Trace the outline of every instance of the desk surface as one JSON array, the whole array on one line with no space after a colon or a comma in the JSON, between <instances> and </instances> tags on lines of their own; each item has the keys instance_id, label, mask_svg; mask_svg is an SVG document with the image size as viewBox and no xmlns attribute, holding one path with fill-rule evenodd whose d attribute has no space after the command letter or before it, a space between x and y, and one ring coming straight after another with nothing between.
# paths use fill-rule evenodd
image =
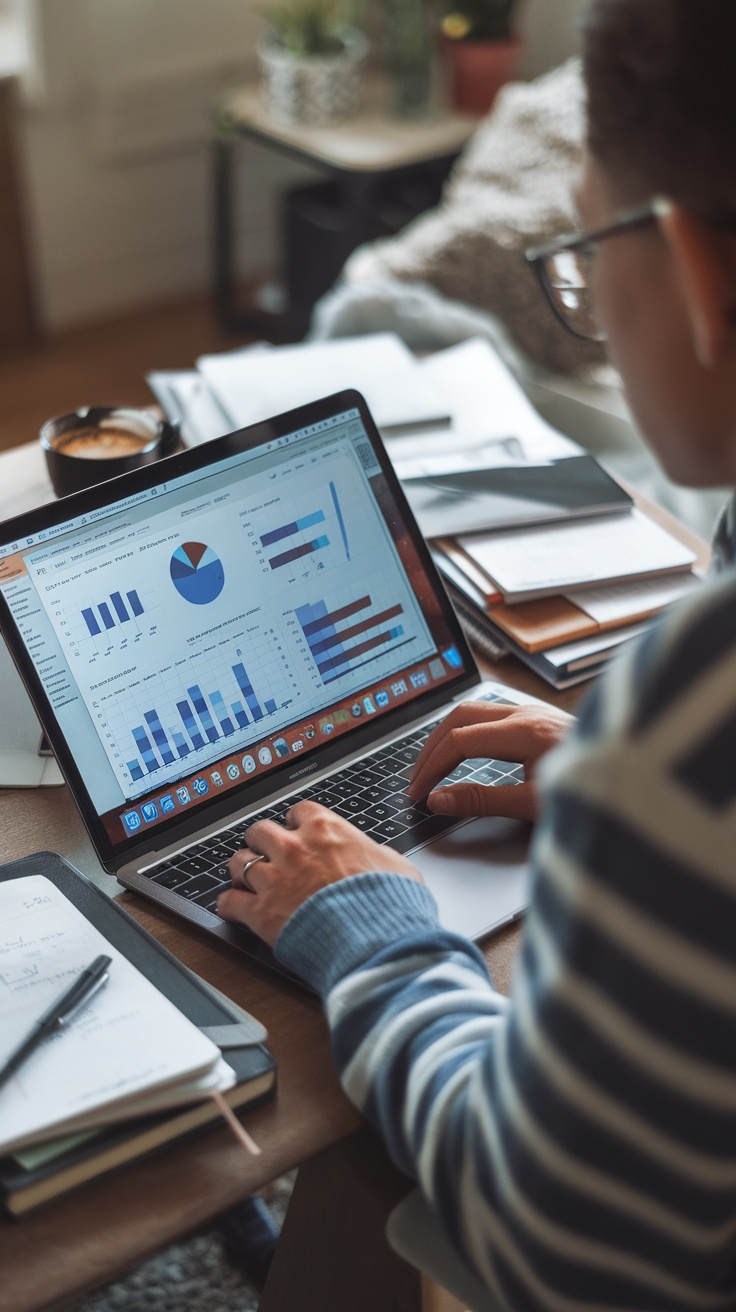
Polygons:
<instances>
[{"instance_id":1,"label":"desk surface","mask_svg":"<svg viewBox=\"0 0 736 1312\"><path fill-rule=\"evenodd\" d=\"M217 1130L89 1185L19 1223L0 1218L0 1301L4 1312L27 1312L81 1296L134 1266L170 1242L197 1229L250 1192L353 1133L362 1123L342 1092L333 1070L326 1027L317 1002L300 990L128 892L120 903L187 965L266 1023L270 1046L280 1066L277 1098L245 1115L247 1127L262 1149L262 1157L249 1160L225 1129ZM112 895L120 892L116 880L101 871L66 787L46 790L0 792L1 859L10 860L44 848L62 853ZM35 444L0 456L0 519L49 499L51 492L40 450ZM580 696L579 689L558 696L516 661L485 667L486 673L571 710ZM497 987L507 992L521 928L512 925L489 941L486 953ZM703 564L708 553L699 539L679 528L679 535L695 546ZM656 516L672 528L675 522L662 511Z\"/></svg>"}]
</instances>

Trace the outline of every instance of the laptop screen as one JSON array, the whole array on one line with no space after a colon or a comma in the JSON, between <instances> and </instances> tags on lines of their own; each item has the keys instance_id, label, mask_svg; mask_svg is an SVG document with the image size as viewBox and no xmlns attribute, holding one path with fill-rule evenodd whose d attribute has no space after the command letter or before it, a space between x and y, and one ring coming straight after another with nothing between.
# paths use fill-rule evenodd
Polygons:
<instances>
[{"instance_id":1,"label":"laptop screen","mask_svg":"<svg viewBox=\"0 0 736 1312\"><path fill-rule=\"evenodd\" d=\"M161 480L121 498L117 479L118 500L96 507L12 542L0 541L0 589L100 823L113 850L264 776L379 718L464 674L473 667L431 572L403 518L358 405L231 454L215 455L230 439L212 444L213 462L174 476L177 457L158 466Z\"/></svg>"}]
</instances>

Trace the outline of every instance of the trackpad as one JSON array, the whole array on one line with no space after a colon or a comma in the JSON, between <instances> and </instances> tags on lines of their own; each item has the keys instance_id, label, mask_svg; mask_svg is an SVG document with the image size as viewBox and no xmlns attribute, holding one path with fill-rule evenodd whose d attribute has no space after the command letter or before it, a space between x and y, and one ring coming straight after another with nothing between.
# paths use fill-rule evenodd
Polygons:
<instances>
[{"instance_id":1,"label":"trackpad","mask_svg":"<svg viewBox=\"0 0 736 1312\"><path fill-rule=\"evenodd\" d=\"M517 821L489 817L470 821L408 854L413 864L417 866L438 904L441 924L445 928L475 940L517 917L526 907L528 900L528 852L531 826Z\"/></svg>"}]
</instances>

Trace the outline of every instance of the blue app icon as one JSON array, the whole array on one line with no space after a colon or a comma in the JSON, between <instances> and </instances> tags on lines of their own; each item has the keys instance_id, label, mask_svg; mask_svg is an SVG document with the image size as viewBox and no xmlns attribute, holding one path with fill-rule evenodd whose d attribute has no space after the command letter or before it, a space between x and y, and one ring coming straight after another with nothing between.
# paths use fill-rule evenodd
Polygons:
<instances>
[{"instance_id":1,"label":"blue app icon","mask_svg":"<svg viewBox=\"0 0 736 1312\"><path fill-rule=\"evenodd\" d=\"M157 803L150 801L142 804L141 809L143 817L146 822L150 822L158 818L159 813Z\"/></svg>"},{"instance_id":2,"label":"blue app icon","mask_svg":"<svg viewBox=\"0 0 736 1312\"><path fill-rule=\"evenodd\" d=\"M162 814L166 814L172 812L175 808L175 804L173 796L174 795L168 794L160 797L160 802Z\"/></svg>"},{"instance_id":3,"label":"blue app icon","mask_svg":"<svg viewBox=\"0 0 736 1312\"><path fill-rule=\"evenodd\" d=\"M194 780L192 786L195 792L200 796L204 796L209 790L209 786L205 778L200 776Z\"/></svg>"},{"instance_id":4,"label":"blue app icon","mask_svg":"<svg viewBox=\"0 0 736 1312\"><path fill-rule=\"evenodd\" d=\"M384 689L375 693L375 701L378 707L383 708L387 707L389 704L389 695Z\"/></svg>"},{"instance_id":5,"label":"blue app icon","mask_svg":"<svg viewBox=\"0 0 736 1312\"><path fill-rule=\"evenodd\" d=\"M289 747L285 739L280 737L273 740L273 745L276 752L279 757L286 757L289 753Z\"/></svg>"},{"instance_id":6,"label":"blue app icon","mask_svg":"<svg viewBox=\"0 0 736 1312\"><path fill-rule=\"evenodd\" d=\"M190 794L186 786L180 786L176 791L177 799L181 805L185 805L189 803L191 799Z\"/></svg>"},{"instance_id":7,"label":"blue app icon","mask_svg":"<svg viewBox=\"0 0 736 1312\"><path fill-rule=\"evenodd\" d=\"M123 814L122 820L128 832L133 833L139 829L141 824L140 816L136 810L133 810Z\"/></svg>"},{"instance_id":8,"label":"blue app icon","mask_svg":"<svg viewBox=\"0 0 736 1312\"><path fill-rule=\"evenodd\" d=\"M443 652L442 654L445 661L451 669L460 669L463 665L462 659L456 647L453 646Z\"/></svg>"}]
</instances>

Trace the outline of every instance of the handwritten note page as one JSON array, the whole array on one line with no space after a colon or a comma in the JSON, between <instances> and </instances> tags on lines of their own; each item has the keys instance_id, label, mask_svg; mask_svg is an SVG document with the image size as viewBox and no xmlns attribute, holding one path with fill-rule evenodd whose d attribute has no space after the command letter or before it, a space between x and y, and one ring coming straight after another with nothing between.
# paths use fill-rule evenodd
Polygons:
<instances>
[{"instance_id":1,"label":"handwritten note page","mask_svg":"<svg viewBox=\"0 0 736 1312\"><path fill-rule=\"evenodd\" d=\"M213 1087L229 1087L235 1080L216 1047L95 929L51 881L38 875L0 883L0 1066L46 1010L101 952L112 958L108 982L74 1016L71 1023L41 1045L0 1091L0 1153L20 1144L26 1144L196 1098Z\"/></svg>"}]
</instances>

